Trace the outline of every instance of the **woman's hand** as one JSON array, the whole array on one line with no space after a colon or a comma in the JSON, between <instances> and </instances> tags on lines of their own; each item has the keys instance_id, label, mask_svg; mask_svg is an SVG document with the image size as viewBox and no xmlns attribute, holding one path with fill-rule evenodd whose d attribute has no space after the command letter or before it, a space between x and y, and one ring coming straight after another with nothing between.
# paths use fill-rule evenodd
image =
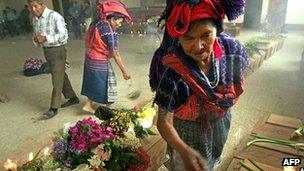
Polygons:
<instances>
[{"instance_id":1,"label":"woman's hand","mask_svg":"<svg viewBox=\"0 0 304 171\"><path fill-rule=\"evenodd\" d=\"M188 171L208 171L208 167L207 163L201 155L201 154L192 148L188 145L180 138L173 125L173 120L174 114L166 111L165 109L161 108L159 108L158 112L157 127L161 135L173 149L174 149L181 155L184 165L185 169Z\"/></svg>"},{"instance_id":2,"label":"woman's hand","mask_svg":"<svg viewBox=\"0 0 304 171\"><path fill-rule=\"evenodd\" d=\"M123 75L123 77L125 80L129 80L131 78L131 74L130 76L129 72L128 73L127 71L122 73Z\"/></svg>"},{"instance_id":3,"label":"woman's hand","mask_svg":"<svg viewBox=\"0 0 304 171\"><path fill-rule=\"evenodd\" d=\"M185 169L188 171L208 171L208 165L206 161L201 155L200 153L190 147L189 148L185 154L181 154L182 157L184 162Z\"/></svg>"}]
</instances>

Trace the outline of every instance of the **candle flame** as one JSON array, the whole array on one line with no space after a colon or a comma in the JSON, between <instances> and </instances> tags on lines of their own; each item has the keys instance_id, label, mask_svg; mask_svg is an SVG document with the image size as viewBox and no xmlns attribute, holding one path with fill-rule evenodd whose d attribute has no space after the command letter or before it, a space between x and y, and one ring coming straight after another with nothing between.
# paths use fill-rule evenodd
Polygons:
<instances>
[{"instance_id":1,"label":"candle flame","mask_svg":"<svg viewBox=\"0 0 304 171\"><path fill-rule=\"evenodd\" d=\"M17 164L11 160L10 159L6 159L8 160L4 163L4 166L5 170L16 171L17 171Z\"/></svg>"},{"instance_id":2,"label":"candle flame","mask_svg":"<svg viewBox=\"0 0 304 171\"><path fill-rule=\"evenodd\" d=\"M43 152L45 156L49 155L49 147L47 147L43 150L45 151Z\"/></svg>"},{"instance_id":3,"label":"candle flame","mask_svg":"<svg viewBox=\"0 0 304 171\"><path fill-rule=\"evenodd\" d=\"M295 167L291 166L285 166L283 169L283 171L296 171Z\"/></svg>"},{"instance_id":4,"label":"candle flame","mask_svg":"<svg viewBox=\"0 0 304 171\"><path fill-rule=\"evenodd\" d=\"M33 157L33 152L30 152L28 158L29 161L33 160L34 156Z\"/></svg>"},{"instance_id":5,"label":"candle flame","mask_svg":"<svg viewBox=\"0 0 304 171\"><path fill-rule=\"evenodd\" d=\"M10 164L13 162L9 159L7 159L7 163Z\"/></svg>"}]
</instances>

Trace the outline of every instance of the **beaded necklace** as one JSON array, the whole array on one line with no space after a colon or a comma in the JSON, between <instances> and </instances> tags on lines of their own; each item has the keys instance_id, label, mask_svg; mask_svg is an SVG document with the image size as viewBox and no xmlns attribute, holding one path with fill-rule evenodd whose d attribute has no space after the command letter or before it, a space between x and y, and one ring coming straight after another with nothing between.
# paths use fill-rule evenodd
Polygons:
<instances>
[{"instance_id":1,"label":"beaded necklace","mask_svg":"<svg viewBox=\"0 0 304 171\"><path fill-rule=\"evenodd\" d=\"M212 89L214 89L216 86L217 88L217 86L219 82L219 75L220 77L219 70L219 60L215 59L213 55L212 57L213 73L214 80L210 81L204 72L201 71L202 74L204 78L203 78Z\"/></svg>"}]
</instances>

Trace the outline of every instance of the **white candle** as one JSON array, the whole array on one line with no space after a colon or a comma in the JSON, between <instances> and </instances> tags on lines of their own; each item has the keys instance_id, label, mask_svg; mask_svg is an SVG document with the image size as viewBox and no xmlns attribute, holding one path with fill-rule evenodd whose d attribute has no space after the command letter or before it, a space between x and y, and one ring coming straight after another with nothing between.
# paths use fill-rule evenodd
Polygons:
<instances>
[{"instance_id":1,"label":"white candle","mask_svg":"<svg viewBox=\"0 0 304 171\"><path fill-rule=\"evenodd\" d=\"M283 171L296 171L296 169L292 166L285 166L283 169Z\"/></svg>"},{"instance_id":2,"label":"white candle","mask_svg":"<svg viewBox=\"0 0 304 171\"><path fill-rule=\"evenodd\" d=\"M7 160L4 164L5 171L17 171L17 163L12 161L9 159L7 159Z\"/></svg>"},{"instance_id":3,"label":"white candle","mask_svg":"<svg viewBox=\"0 0 304 171\"><path fill-rule=\"evenodd\" d=\"M44 150L44 156L50 155L49 154L49 147L46 147Z\"/></svg>"},{"instance_id":4,"label":"white candle","mask_svg":"<svg viewBox=\"0 0 304 171\"><path fill-rule=\"evenodd\" d=\"M33 160L34 156L33 157L33 152L30 152L28 158L29 161Z\"/></svg>"}]
</instances>

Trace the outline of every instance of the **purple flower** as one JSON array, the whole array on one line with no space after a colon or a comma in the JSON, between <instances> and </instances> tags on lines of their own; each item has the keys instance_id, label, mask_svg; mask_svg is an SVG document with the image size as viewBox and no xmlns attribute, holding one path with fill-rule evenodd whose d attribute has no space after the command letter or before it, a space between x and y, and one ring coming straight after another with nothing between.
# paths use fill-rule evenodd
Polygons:
<instances>
[{"instance_id":1,"label":"purple flower","mask_svg":"<svg viewBox=\"0 0 304 171\"><path fill-rule=\"evenodd\" d=\"M53 148L53 152L56 156L59 155L64 154L67 150L67 144L65 140L63 139L58 139L58 140L54 142Z\"/></svg>"},{"instance_id":2,"label":"purple flower","mask_svg":"<svg viewBox=\"0 0 304 171\"><path fill-rule=\"evenodd\" d=\"M78 128L76 125L71 127L70 128L69 130L71 134L77 134L78 132Z\"/></svg>"},{"instance_id":3,"label":"purple flower","mask_svg":"<svg viewBox=\"0 0 304 171\"><path fill-rule=\"evenodd\" d=\"M84 119L81 121L77 122L75 126L70 127L69 131L71 138L69 141L69 150L72 151L83 152L87 152L92 149L96 147L98 145L103 141L110 138L112 139L115 138L115 133L113 129L108 127L109 128L104 128L99 125L96 121L91 118L86 118L88 119Z\"/></svg>"}]
</instances>

